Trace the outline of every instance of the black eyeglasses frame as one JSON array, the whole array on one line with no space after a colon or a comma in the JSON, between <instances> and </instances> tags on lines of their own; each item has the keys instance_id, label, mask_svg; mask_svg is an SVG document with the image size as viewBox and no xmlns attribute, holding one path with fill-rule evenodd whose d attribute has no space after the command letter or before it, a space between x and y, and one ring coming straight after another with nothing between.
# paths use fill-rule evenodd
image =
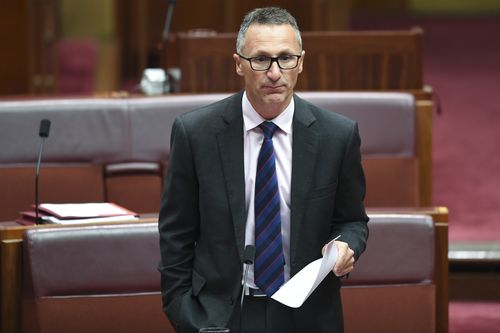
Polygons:
<instances>
[{"instance_id":1,"label":"black eyeglasses frame","mask_svg":"<svg viewBox=\"0 0 500 333\"><path fill-rule=\"evenodd\" d=\"M286 57L287 56L291 56L296 57L296 63L294 67L284 68L280 65L279 60L279 58L285 56L285 55L281 55L276 57L272 57L266 56L265 57L271 59L270 63L268 67L264 69L256 69L253 67L252 60L264 56L246 57L238 53L237 54L238 56L243 59L248 61L250 64L251 69L255 71L267 71L271 68L273 63L276 62L278 66L281 70L289 70L294 69L298 67L299 61L302 56L303 55L290 54L286 54Z\"/></svg>"}]
</instances>

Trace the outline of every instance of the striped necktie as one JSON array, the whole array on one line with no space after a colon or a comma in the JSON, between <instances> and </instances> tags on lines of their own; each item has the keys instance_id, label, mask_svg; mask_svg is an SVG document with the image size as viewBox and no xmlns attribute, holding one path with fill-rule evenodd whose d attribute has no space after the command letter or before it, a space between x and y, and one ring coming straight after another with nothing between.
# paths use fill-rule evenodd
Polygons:
<instances>
[{"instance_id":1,"label":"striped necktie","mask_svg":"<svg viewBox=\"0 0 500 333\"><path fill-rule=\"evenodd\" d=\"M274 123L266 121L259 125L263 132L264 138L263 143L258 156L257 171L255 189L255 241L256 255L254 267L255 281L256 285L265 293L270 297L284 282L284 266L285 262L282 245L281 224L279 193L275 163L275 156L272 137L278 127Z\"/></svg>"}]
</instances>

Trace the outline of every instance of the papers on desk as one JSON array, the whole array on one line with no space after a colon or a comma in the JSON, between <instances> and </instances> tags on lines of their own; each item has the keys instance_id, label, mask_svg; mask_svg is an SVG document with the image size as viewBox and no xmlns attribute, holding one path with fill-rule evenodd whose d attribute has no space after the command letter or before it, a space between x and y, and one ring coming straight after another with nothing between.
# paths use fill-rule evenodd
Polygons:
<instances>
[{"instance_id":1,"label":"papers on desk","mask_svg":"<svg viewBox=\"0 0 500 333\"><path fill-rule=\"evenodd\" d=\"M331 241L326 245L323 257L312 262L295 275L277 291L272 296L273 299L289 307L297 308L301 306L333 268L337 260L338 254L334 242L338 237Z\"/></svg>"},{"instance_id":2,"label":"papers on desk","mask_svg":"<svg viewBox=\"0 0 500 333\"><path fill-rule=\"evenodd\" d=\"M137 214L125 208L109 202L103 202L101 203L77 203L57 204L43 203L39 205L39 210L60 219L94 218L101 217L108 217L129 215L133 216Z\"/></svg>"},{"instance_id":3,"label":"papers on desk","mask_svg":"<svg viewBox=\"0 0 500 333\"><path fill-rule=\"evenodd\" d=\"M44 203L39 205L39 215L44 223L65 224L96 223L127 221L138 220L138 214L125 208L113 203L104 202L102 203L80 203L56 204ZM28 211L26 212L21 212L21 216L17 221L21 224L35 224L35 211Z\"/></svg>"},{"instance_id":4,"label":"papers on desk","mask_svg":"<svg viewBox=\"0 0 500 333\"><path fill-rule=\"evenodd\" d=\"M59 219L55 217L51 216L46 216L42 217L43 222L46 223L63 224L68 225L72 224L91 223L98 223L128 221L132 221L140 219L136 216L132 215L119 215L121 216L99 217L90 218L68 219Z\"/></svg>"}]
</instances>

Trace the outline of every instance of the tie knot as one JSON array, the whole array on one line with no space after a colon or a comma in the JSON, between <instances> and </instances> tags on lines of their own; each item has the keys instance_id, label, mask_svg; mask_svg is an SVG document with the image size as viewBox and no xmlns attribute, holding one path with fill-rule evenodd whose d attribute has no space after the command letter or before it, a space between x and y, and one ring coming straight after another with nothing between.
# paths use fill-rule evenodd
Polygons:
<instances>
[{"instance_id":1,"label":"tie knot","mask_svg":"<svg viewBox=\"0 0 500 333\"><path fill-rule=\"evenodd\" d=\"M272 122L268 121L266 121L262 123L258 126L262 129L265 139L272 139L273 136L278 127L277 125Z\"/></svg>"}]
</instances>

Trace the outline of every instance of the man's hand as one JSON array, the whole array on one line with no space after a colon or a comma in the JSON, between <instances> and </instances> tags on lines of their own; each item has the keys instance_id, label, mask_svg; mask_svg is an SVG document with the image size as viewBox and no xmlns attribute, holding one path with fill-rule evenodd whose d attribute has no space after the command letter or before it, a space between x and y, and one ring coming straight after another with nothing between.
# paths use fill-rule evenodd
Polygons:
<instances>
[{"instance_id":1,"label":"man's hand","mask_svg":"<svg viewBox=\"0 0 500 333\"><path fill-rule=\"evenodd\" d=\"M354 258L354 250L350 249L347 243L340 241L335 241L334 243L337 247L338 252L338 256L337 261L332 271L337 277L341 277L346 275L353 271L355 259Z\"/></svg>"}]
</instances>

